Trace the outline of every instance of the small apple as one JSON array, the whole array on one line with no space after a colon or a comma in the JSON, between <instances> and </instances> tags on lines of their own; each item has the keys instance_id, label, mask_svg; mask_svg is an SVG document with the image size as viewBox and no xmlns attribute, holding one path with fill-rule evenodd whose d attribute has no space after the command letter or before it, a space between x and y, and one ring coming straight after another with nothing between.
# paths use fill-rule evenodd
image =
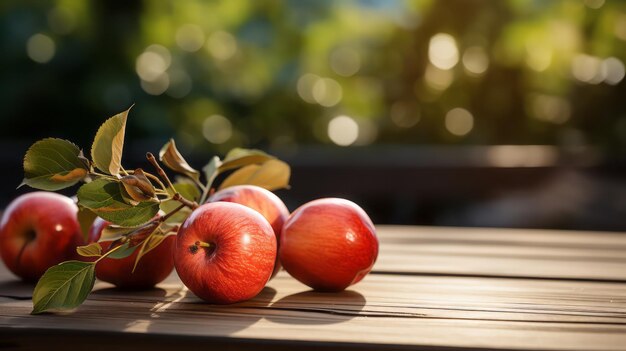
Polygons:
<instances>
[{"instance_id":1,"label":"small apple","mask_svg":"<svg viewBox=\"0 0 626 351\"><path fill-rule=\"evenodd\" d=\"M281 199L272 192L258 186L250 185L238 185L218 191L209 198L209 202L214 202L221 201L237 203L243 205L259 212L271 225L278 243L280 242L280 234L284 223L289 215L289 211ZM274 277L281 267L280 262L277 255L273 272L271 277Z\"/></svg>"},{"instance_id":2,"label":"small apple","mask_svg":"<svg viewBox=\"0 0 626 351\"><path fill-rule=\"evenodd\" d=\"M6 266L16 275L27 281L35 281L41 277L48 268L64 261L76 258L76 247L84 243L77 217L78 208L70 198L59 194L48 192L32 192L20 196L11 202L3 214L0 224L0 254Z\"/></svg>"},{"instance_id":3,"label":"small apple","mask_svg":"<svg viewBox=\"0 0 626 351\"><path fill-rule=\"evenodd\" d=\"M136 258L139 252L139 247L129 256L121 259L105 258L96 264L95 271L98 279L114 284L117 288L132 290L148 289L153 287L168 277L174 268L173 255L173 251L175 244L175 236L168 236L155 248L143 256L138 263L133 273L133 269ZM111 223L99 217L94 222L90 228L88 242L96 242L100 239L103 229ZM108 251L113 241L103 241L99 243L103 252Z\"/></svg>"},{"instance_id":4,"label":"small apple","mask_svg":"<svg viewBox=\"0 0 626 351\"><path fill-rule=\"evenodd\" d=\"M378 241L373 223L365 212L356 204L348 200L336 198L325 198L308 202L294 211L284 224L281 239L279 254L280 259L287 272L301 282L316 290L323 291L340 291L358 282L372 269L378 254Z\"/></svg>"},{"instance_id":5,"label":"small apple","mask_svg":"<svg viewBox=\"0 0 626 351\"><path fill-rule=\"evenodd\" d=\"M275 235L268 221L257 212L240 204L225 202L206 203L194 210L181 227L177 235L174 259L176 270L181 280L194 294L210 303L228 304L246 300L255 296L262 290L272 274L276 255L276 240Z\"/></svg>"}]
</instances>

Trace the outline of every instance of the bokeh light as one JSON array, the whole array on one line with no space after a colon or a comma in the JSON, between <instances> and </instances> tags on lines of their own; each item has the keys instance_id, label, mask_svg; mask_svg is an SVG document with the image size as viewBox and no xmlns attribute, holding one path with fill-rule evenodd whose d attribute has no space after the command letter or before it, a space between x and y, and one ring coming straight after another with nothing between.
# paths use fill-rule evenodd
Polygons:
<instances>
[{"instance_id":1,"label":"bokeh light","mask_svg":"<svg viewBox=\"0 0 626 351\"><path fill-rule=\"evenodd\" d=\"M488 68L489 64L489 58L483 47L477 46L473 46L466 49L463 55L462 60L463 65L465 69L469 74L474 75L480 75L486 72Z\"/></svg>"},{"instance_id":2,"label":"bokeh light","mask_svg":"<svg viewBox=\"0 0 626 351\"><path fill-rule=\"evenodd\" d=\"M447 70L452 68L459 62L459 53L455 39L451 35L444 33L438 33L430 39L428 50L428 56L431 63L436 67L443 70Z\"/></svg>"},{"instance_id":3,"label":"bokeh light","mask_svg":"<svg viewBox=\"0 0 626 351\"><path fill-rule=\"evenodd\" d=\"M332 142L340 146L348 146L356 142L359 136L359 126L355 120L350 117L344 115L340 115L332 119L328 124L328 136Z\"/></svg>"},{"instance_id":4,"label":"bokeh light","mask_svg":"<svg viewBox=\"0 0 626 351\"><path fill-rule=\"evenodd\" d=\"M454 108L447 112L445 116L445 126L448 131L452 134L456 136L464 136L472 130L474 126L474 118L472 114L467 110L463 108Z\"/></svg>"},{"instance_id":5,"label":"bokeh light","mask_svg":"<svg viewBox=\"0 0 626 351\"><path fill-rule=\"evenodd\" d=\"M330 57L330 65L334 72L342 76L347 77L352 76L358 72L361 66L361 59L360 55L357 50L349 47L341 47L332 51Z\"/></svg>"},{"instance_id":6,"label":"bokeh light","mask_svg":"<svg viewBox=\"0 0 626 351\"><path fill-rule=\"evenodd\" d=\"M330 78L322 78L315 81L311 91L314 101L321 105L325 107L331 107L337 104L341 101L343 92L341 87L338 82Z\"/></svg>"},{"instance_id":7,"label":"bokeh light","mask_svg":"<svg viewBox=\"0 0 626 351\"><path fill-rule=\"evenodd\" d=\"M205 40L205 35L202 29L198 25L192 24L186 24L178 28L175 37L177 45L182 49L189 52L194 52L200 50L204 46Z\"/></svg>"},{"instance_id":8,"label":"bokeh light","mask_svg":"<svg viewBox=\"0 0 626 351\"><path fill-rule=\"evenodd\" d=\"M210 54L216 59L224 61L229 59L234 56L238 48L237 41L233 35L225 31L216 31L209 36L207 43L207 48Z\"/></svg>"},{"instance_id":9,"label":"bokeh light","mask_svg":"<svg viewBox=\"0 0 626 351\"><path fill-rule=\"evenodd\" d=\"M36 62L41 63L46 63L50 61L54 56L56 51L56 46L53 40L49 36L39 33L34 35L29 38L26 44L26 51L29 58Z\"/></svg>"},{"instance_id":10,"label":"bokeh light","mask_svg":"<svg viewBox=\"0 0 626 351\"><path fill-rule=\"evenodd\" d=\"M225 117L221 115L216 114L208 117L203 121L202 128L202 133L205 138L210 142L214 144L222 144L226 142L231 138L233 133L232 126L231 122Z\"/></svg>"}]
</instances>

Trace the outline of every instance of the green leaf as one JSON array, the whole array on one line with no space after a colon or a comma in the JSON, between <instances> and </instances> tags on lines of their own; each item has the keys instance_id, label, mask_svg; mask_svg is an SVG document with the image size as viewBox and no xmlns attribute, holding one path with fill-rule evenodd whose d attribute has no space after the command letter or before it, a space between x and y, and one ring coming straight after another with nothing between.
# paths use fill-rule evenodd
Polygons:
<instances>
[{"instance_id":1,"label":"green leaf","mask_svg":"<svg viewBox=\"0 0 626 351\"><path fill-rule=\"evenodd\" d=\"M222 162L219 157L215 156L214 156L207 165L205 165L202 169L205 175L206 181L206 185L207 189L211 188L213 182L219 173L219 169L222 164Z\"/></svg>"},{"instance_id":2,"label":"green leaf","mask_svg":"<svg viewBox=\"0 0 626 351\"><path fill-rule=\"evenodd\" d=\"M72 309L82 304L92 290L95 280L94 263L90 262L71 261L67 261L49 268L37 283L33 293L33 306L32 314L37 314L54 309Z\"/></svg>"},{"instance_id":3,"label":"green leaf","mask_svg":"<svg viewBox=\"0 0 626 351\"><path fill-rule=\"evenodd\" d=\"M170 141L163 146L159 153L159 158L167 167L176 172L184 174L193 179L198 180L200 175L199 171L196 170L189 165L177 148L174 140L170 138Z\"/></svg>"},{"instance_id":4,"label":"green leaf","mask_svg":"<svg viewBox=\"0 0 626 351\"><path fill-rule=\"evenodd\" d=\"M155 216L159 209L159 202L140 202L135 206L125 203L122 192L123 187L117 182L100 178L84 185L79 188L78 193L79 205L87 208L91 210L99 216L108 221L121 226L137 226L146 223Z\"/></svg>"},{"instance_id":5,"label":"green leaf","mask_svg":"<svg viewBox=\"0 0 626 351\"><path fill-rule=\"evenodd\" d=\"M129 242L122 244L120 248L108 255L107 254L107 258L116 259L122 259L128 257L133 254L135 250L139 247L138 245L134 246L130 246Z\"/></svg>"},{"instance_id":6,"label":"green leaf","mask_svg":"<svg viewBox=\"0 0 626 351\"><path fill-rule=\"evenodd\" d=\"M32 145L26 153L23 164L25 177L20 187L25 184L38 189L53 191L62 189L73 185L83 179L88 175L89 167L82 158L82 153L76 145L68 141L54 138L48 138L39 141Z\"/></svg>"},{"instance_id":7,"label":"green leaf","mask_svg":"<svg viewBox=\"0 0 626 351\"><path fill-rule=\"evenodd\" d=\"M100 127L95 137L91 151L92 159L96 167L103 172L113 175L119 175L121 167L121 160L123 148L126 123L130 107L129 109L114 116L105 121Z\"/></svg>"},{"instance_id":8,"label":"green leaf","mask_svg":"<svg viewBox=\"0 0 626 351\"><path fill-rule=\"evenodd\" d=\"M176 191L182 195L185 198L191 201L198 201L201 195L200 189L194 184L190 183L179 182L174 184L173 185Z\"/></svg>"},{"instance_id":9,"label":"green leaf","mask_svg":"<svg viewBox=\"0 0 626 351\"><path fill-rule=\"evenodd\" d=\"M98 243L91 243L91 244L83 246L78 246L76 250L78 254L84 257L100 257L102 252L101 245Z\"/></svg>"},{"instance_id":10,"label":"green leaf","mask_svg":"<svg viewBox=\"0 0 626 351\"><path fill-rule=\"evenodd\" d=\"M252 164L259 164L271 159L276 158L260 150L252 149L235 148L229 151L219 167L219 171L222 172L228 170L233 169Z\"/></svg>"},{"instance_id":11,"label":"green leaf","mask_svg":"<svg viewBox=\"0 0 626 351\"><path fill-rule=\"evenodd\" d=\"M254 185L262 187L271 191L277 189L289 187L290 169L289 165L282 161L275 159L271 159L260 165L249 165L241 168L235 171L226 178L221 184L220 189L226 188L232 186L244 184Z\"/></svg>"},{"instance_id":12,"label":"green leaf","mask_svg":"<svg viewBox=\"0 0 626 351\"><path fill-rule=\"evenodd\" d=\"M89 238L89 231L91 227L97 216L94 212L84 207L80 206L77 215L77 219L80 225L80 226L84 241L87 242Z\"/></svg>"}]
</instances>

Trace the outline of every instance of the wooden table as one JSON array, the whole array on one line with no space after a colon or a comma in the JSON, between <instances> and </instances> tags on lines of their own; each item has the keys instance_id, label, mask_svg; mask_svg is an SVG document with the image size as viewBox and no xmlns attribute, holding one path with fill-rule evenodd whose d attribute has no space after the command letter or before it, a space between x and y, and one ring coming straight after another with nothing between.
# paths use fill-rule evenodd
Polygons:
<instances>
[{"instance_id":1,"label":"wooden table","mask_svg":"<svg viewBox=\"0 0 626 351\"><path fill-rule=\"evenodd\" d=\"M3 267L0 272L0 348L17 346L24 349L62 346L72 351L79 346L90 350L107 349L161 349L195 350L222 349L289 350L338 349L506 350L533 349L576 350L626 350L626 234L616 233L491 229L444 228L379 226L380 256L372 274L348 291L336 294L312 292L283 272L273 279L256 299L230 306L216 306L204 304L184 287L174 275L153 290L139 293L119 292L106 283L99 283L84 305L70 313L31 316L30 286L17 281Z\"/></svg>"}]
</instances>

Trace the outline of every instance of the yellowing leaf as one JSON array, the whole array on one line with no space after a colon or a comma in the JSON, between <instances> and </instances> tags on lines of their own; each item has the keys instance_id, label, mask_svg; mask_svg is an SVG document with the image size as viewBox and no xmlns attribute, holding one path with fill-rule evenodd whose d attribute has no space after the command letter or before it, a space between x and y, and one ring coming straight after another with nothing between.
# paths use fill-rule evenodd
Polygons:
<instances>
[{"instance_id":1,"label":"yellowing leaf","mask_svg":"<svg viewBox=\"0 0 626 351\"><path fill-rule=\"evenodd\" d=\"M85 246L78 246L76 250L78 254L84 257L100 257L102 252L100 244L96 242Z\"/></svg>"},{"instance_id":2,"label":"yellowing leaf","mask_svg":"<svg viewBox=\"0 0 626 351\"><path fill-rule=\"evenodd\" d=\"M174 140L170 138L170 141L163 146L159 153L159 157L162 162L169 168L176 172L184 174L196 180L199 180L200 173L189 165L177 148Z\"/></svg>"},{"instance_id":3,"label":"yellowing leaf","mask_svg":"<svg viewBox=\"0 0 626 351\"><path fill-rule=\"evenodd\" d=\"M144 201L156 201L155 194L155 190L152 184L145 175L142 169L139 168L134 171L132 175L128 175L121 178L121 182L129 196L135 201L139 202Z\"/></svg>"},{"instance_id":4,"label":"yellowing leaf","mask_svg":"<svg viewBox=\"0 0 626 351\"><path fill-rule=\"evenodd\" d=\"M96 135L91 149L92 159L97 168L106 173L113 175L119 175L121 167L121 160L123 148L126 123L129 110L129 109L114 116L105 121L100 127Z\"/></svg>"},{"instance_id":5,"label":"yellowing leaf","mask_svg":"<svg viewBox=\"0 0 626 351\"><path fill-rule=\"evenodd\" d=\"M76 168L65 174L57 174L53 175L50 179L53 181L58 182L65 182L79 180L84 178L88 173L89 172L85 169L80 168Z\"/></svg>"},{"instance_id":6,"label":"yellowing leaf","mask_svg":"<svg viewBox=\"0 0 626 351\"><path fill-rule=\"evenodd\" d=\"M219 173L228 170L233 169L252 164L259 164L271 159L274 159L274 157L260 150L252 149L235 148L228 152L226 156L219 166Z\"/></svg>"},{"instance_id":7,"label":"yellowing leaf","mask_svg":"<svg viewBox=\"0 0 626 351\"><path fill-rule=\"evenodd\" d=\"M248 181L261 167L260 165L248 165L237 170L230 174L220 185L219 189L223 189L229 187L237 185L245 184L249 184Z\"/></svg>"},{"instance_id":8,"label":"yellowing leaf","mask_svg":"<svg viewBox=\"0 0 626 351\"><path fill-rule=\"evenodd\" d=\"M87 176L89 167L82 157L81 151L77 146L70 142L65 140L53 138L47 138L37 142L30 147L25 155L23 164L25 176L22 185L26 184L34 188L53 191L62 189L71 186L75 184Z\"/></svg>"},{"instance_id":9,"label":"yellowing leaf","mask_svg":"<svg viewBox=\"0 0 626 351\"><path fill-rule=\"evenodd\" d=\"M234 172L223 181L220 187L222 189L232 186L246 184L259 186L269 190L273 190L288 187L290 176L290 168L285 162L275 159L271 159L260 165L249 165L241 168Z\"/></svg>"}]
</instances>

